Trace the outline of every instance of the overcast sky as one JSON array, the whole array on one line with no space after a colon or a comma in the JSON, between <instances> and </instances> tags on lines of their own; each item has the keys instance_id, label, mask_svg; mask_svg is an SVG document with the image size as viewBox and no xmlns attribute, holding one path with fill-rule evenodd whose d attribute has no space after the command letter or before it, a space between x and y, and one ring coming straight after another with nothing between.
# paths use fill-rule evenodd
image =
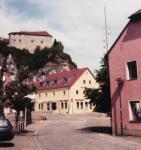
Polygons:
<instances>
[{"instance_id":1,"label":"overcast sky","mask_svg":"<svg viewBox=\"0 0 141 150\"><path fill-rule=\"evenodd\" d=\"M0 0L0 36L7 37L9 32L20 31L38 31L45 30L49 32L55 38L63 43L65 52L71 55L73 61L77 64L79 68L85 67L89 67L93 73L95 69L98 69L100 64L100 60L104 53L106 53L105 45L104 40L105 36L104 25L104 6L106 6L107 17L108 29L110 34L109 39L109 46L113 43L123 28L127 23L129 21L128 18L131 14L140 9L141 5L141 0Z\"/></svg>"}]
</instances>

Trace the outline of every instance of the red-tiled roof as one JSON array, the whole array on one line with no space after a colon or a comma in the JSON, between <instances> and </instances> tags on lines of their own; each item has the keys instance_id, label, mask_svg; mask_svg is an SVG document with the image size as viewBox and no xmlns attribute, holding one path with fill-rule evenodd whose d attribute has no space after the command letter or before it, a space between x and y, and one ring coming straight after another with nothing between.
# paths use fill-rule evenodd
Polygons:
<instances>
[{"instance_id":1,"label":"red-tiled roof","mask_svg":"<svg viewBox=\"0 0 141 150\"><path fill-rule=\"evenodd\" d=\"M37 91L48 90L54 89L63 88L71 87L84 72L85 70L86 72L87 68L84 68L80 69L74 69L70 71L66 71L54 74L48 75L45 81L41 82L39 82L39 81L35 83L36 87L37 87Z\"/></svg>"},{"instance_id":2,"label":"red-tiled roof","mask_svg":"<svg viewBox=\"0 0 141 150\"><path fill-rule=\"evenodd\" d=\"M9 35L12 34L16 34L25 35L29 35L42 36L48 36L52 37L52 35L51 35L46 31L36 31L32 32L26 31L22 31L20 32L13 32L9 33Z\"/></svg>"}]
</instances>

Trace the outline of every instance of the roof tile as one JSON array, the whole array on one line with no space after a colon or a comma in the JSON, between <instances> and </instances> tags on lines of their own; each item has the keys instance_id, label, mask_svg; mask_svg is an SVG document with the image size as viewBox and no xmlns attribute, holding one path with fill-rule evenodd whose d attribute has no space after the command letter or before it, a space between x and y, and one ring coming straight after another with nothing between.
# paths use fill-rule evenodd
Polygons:
<instances>
[{"instance_id":1,"label":"roof tile","mask_svg":"<svg viewBox=\"0 0 141 150\"><path fill-rule=\"evenodd\" d=\"M37 91L48 90L54 89L63 88L71 87L84 72L85 70L86 72L87 68L84 68L80 69L74 69L70 71L66 71L54 74L48 75L46 79L46 80L43 81L41 85L40 81L37 81L35 84L36 88L37 86Z\"/></svg>"}]
</instances>

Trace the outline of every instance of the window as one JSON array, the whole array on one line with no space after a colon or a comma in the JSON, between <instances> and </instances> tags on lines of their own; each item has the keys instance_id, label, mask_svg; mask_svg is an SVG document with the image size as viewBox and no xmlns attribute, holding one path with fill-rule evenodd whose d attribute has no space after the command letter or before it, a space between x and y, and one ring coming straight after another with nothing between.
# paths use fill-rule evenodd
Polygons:
<instances>
[{"instance_id":1,"label":"window","mask_svg":"<svg viewBox=\"0 0 141 150\"><path fill-rule=\"evenodd\" d=\"M21 39L20 38L19 43L21 43Z\"/></svg>"},{"instance_id":2,"label":"window","mask_svg":"<svg viewBox=\"0 0 141 150\"><path fill-rule=\"evenodd\" d=\"M90 102L90 109L92 109L92 104Z\"/></svg>"},{"instance_id":3,"label":"window","mask_svg":"<svg viewBox=\"0 0 141 150\"><path fill-rule=\"evenodd\" d=\"M48 101L47 106L47 110L50 110L50 103Z\"/></svg>"},{"instance_id":4,"label":"window","mask_svg":"<svg viewBox=\"0 0 141 150\"><path fill-rule=\"evenodd\" d=\"M64 78L64 84L66 85L68 81L68 79L66 78Z\"/></svg>"},{"instance_id":5,"label":"window","mask_svg":"<svg viewBox=\"0 0 141 150\"><path fill-rule=\"evenodd\" d=\"M80 106L82 110L83 108L83 102L80 102Z\"/></svg>"},{"instance_id":6,"label":"window","mask_svg":"<svg viewBox=\"0 0 141 150\"><path fill-rule=\"evenodd\" d=\"M84 79L83 81L84 85L86 82Z\"/></svg>"},{"instance_id":7,"label":"window","mask_svg":"<svg viewBox=\"0 0 141 150\"><path fill-rule=\"evenodd\" d=\"M53 91L53 96L55 96L55 91Z\"/></svg>"},{"instance_id":8,"label":"window","mask_svg":"<svg viewBox=\"0 0 141 150\"><path fill-rule=\"evenodd\" d=\"M39 111L40 109L40 103L39 105Z\"/></svg>"},{"instance_id":9,"label":"window","mask_svg":"<svg viewBox=\"0 0 141 150\"><path fill-rule=\"evenodd\" d=\"M46 82L49 87L49 81L46 81Z\"/></svg>"},{"instance_id":10,"label":"window","mask_svg":"<svg viewBox=\"0 0 141 150\"><path fill-rule=\"evenodd\" d=\"M85 91L84 89L83 92L84 96L86 92Z\"/></svg>"},{"instance_id":11,"label":"window","mask_svg":"<svg viewBox=\"0 0 141 150\"><path fill-rule=\"evenodd\" d=\"M78 90L76 90L76 94L78 94Z\"/></svg>"},{"instance_id":12,"label":"window","mask_svg":"<svg viewBox=\"0 0 141 150\"><path fill-rule=\"evenodd\" d=\"M43 42L44 41L41 41L41 45Z\"/></svg>"},{"instance_id":13,"label":"window","mask_svg":"<svg viewBox=\"0 0 141 150\"><path fill-rule=\"evenodd\" d=\"M56 110L57 109L56 104L56 102L53 102L52 105L52 110Z\"/></svg>"},{"instance_id":14,"label":"window","mask_svg":"<svg viewBox=\"0 0 141 150\"><path fill-rule=\"evenodd\" d=\"M88 102L85 102L85 107L88 108Z\"/></svg>"},{"instance_id":15,"label":"window","mask_svg":"<svg viewBox=\"0 0 141 150\"><path fill-rule=\"evenodd\" d=\"M65 103L61 102L61 108L64 109L64 104Z\"/></svg>"},{"instance_id":16,"label":"window","mask_svg":"<svg viewBox=\"0 0 141 150\"><path fill-rule=\"evenodd\" d=\"M76 102L77 108L78 110L79 108L79 102Z\"/></svg>"},{"instance_id":17,"label":"window","mask_svg":"<svg viewBox=\"0 0 141 150\"><path fill-rule=\"evenodd\" d=\"M67 102L65 102L65 109L67 109Z\"/></svg>"},{"instance_id":18,"label":"window","mask_svg":"<svg viewBox=\"0 0 141 150\"><path fill-rule=\"evenodd\" d=\"M64 96L66 93L64 90L63 92Z\"/></svg>"},{"instance_id":19,"label":"window","mask_svg":"<svg viewBox=\"0 0 141 150\"><path fill-rule=\"evenodd\" d=\"M47 98L47 94L46 92L46 96Z\"/></svg>"},{"instance_id":20,"label":"window","mask_svg":"<svg viewBox=\"0 0 141 150\"><path fill-rule=\"evenodd\" d=\"M35 40L31 40L31 43L35 42L33 41Z\"/></svg>"},{"instance_id":21,"label":"window","mask_svg":"<svg viewBox=\"0 0 141 150\"><path fill-rule=\"evenodd\" d=\"M141 105L140 101L130 101L129 104L129 120L131 121L135 121L136 122L141 121Z\"/></svg>"},{"instance_id":22,"label":"window","mask_svg":"<svg viewBox=\"0 0 141 150\"><path fill-rule=\"evenodd\" d=\"M41 96L41 94L39 94L39 99Z\"/></svg>"},{"instance_id":23,"label":"window","mask_svg":"<svg viewBox=\"0 0 141 150\"><path fill-rule=\"evenodd\" d=\"M43 111L43 103L41 103L41 108Z\"/></svg>"},{"instance_id":24,"label":"window","mask_svg":"<svg viewBox=\"0 0 141 150\"><path fill-rule=\"evenodd\" d=\"M128 79L132 79L130 80L134 79L137 79L137 68L136 61L130 61L132 62L127 62L128 75Z\"/></svg>"},{"instance_id":25,"label":"window","mask_svg":"<svg viewBox=\"0 0 141 150\"><path fill-rule=\"evenodd\" d=\"M89 84L91 84L91 80L89 80Z\"/></svg>"},{"instance_id":26,"label":"window","mask_svg":"<svg viewBox=\"0 0 141 150\"><path fill-rule=\"evenodd\" d=\"M55 85L57 85L57 80L54 80Z\"/></svg>"},{"instance_id":27,"label":"window","mask_svg":"<svg viewBox=\"0 0 141 150\"><path fill-rule=\"evenodd\" d=\"M1 119L0 122L0 127L5 128L3 127L8 127L9 125L8 121L4 119Z\"/></svg>"}]
</instances>

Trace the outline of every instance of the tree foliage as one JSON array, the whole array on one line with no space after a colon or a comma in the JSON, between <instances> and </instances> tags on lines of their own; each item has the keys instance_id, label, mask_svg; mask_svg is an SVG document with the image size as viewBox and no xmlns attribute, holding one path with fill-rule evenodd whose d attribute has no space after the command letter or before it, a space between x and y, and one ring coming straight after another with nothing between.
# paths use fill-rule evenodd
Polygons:
<instances>
[{"instance_id":1,"label":"tree foliage","mask_svg":"<svg viewBox=\"0 0 141 150\"><path fill-rule=\"evenodd\" d=\"M3 92L4 92L4 99L3 104L6 106L8 106L15 110L16 110L15 122L16 126L15 125L16 132L18 129L18 120L20 112L21 111L25 112L25 108L31 112L34 105L34 102L28 97L26 96L36 91L36 89L34 85L28 86L30 85L25 84L24 80L27 78L28 78L28 74L29 72L27 67L23 67L23 65L18 71L18 77L16 81L13 81L6 85Z\"/></svg>"},{"instance_id":2,"label":"tree foliage","mask_svg":"<svg viewBox=\"0 0 141 150\"><path fill-rule=\"evenodd\" d=\"M19 82L17 81L13 81L7 85L6 86L5 88L6 100L10 105L10 107L14 109L18 112L20 111L24 111L25 107L29 108L30 110L31 106L32 105L34 104L31 99L30 100L27 96L26 98L27 95L32 93L33 91L34 93L34 88L32 87L30 87L25 84L19 84Z\"/></svg>"},{"instance_id":3,"label":"tree foliage","mask_svg":"<svg viewBox=\"0 0 141 150\"><path fill-rule=\"evenodd\" d=\"M38 47L36 48L34 53L32 54L28 52L30 51L26 49L20 50L14 47L9 47L4 43L0 42L0 53L3 54L4 57L7 57L10 53L13 56L14 60L16 63L18 69L22 66L28 66L30 71L37 70L44 66L48 61L54 62L59 64L60 63L58 57L59 59L61 54L62 55L64 54L63 50L64 48L62 43L55 40L54 41L53 46L50 48L44 47L46 48L41 49ZM73 62L72 61L70 55L67 54L65 58L65 60L68 60L68 63L75 67L76 67L76 64Z\"/></svg>"},{"instance_id":4,"label":"tree foliage","mask_svg":"<svg viewBox=\"0 0 141 150\"><path fill-rule=\"evenodd\" d=\"M109 75L108 68L108 59L106 55L102 58L101 63L101 65L99 70L96 70L96 80L99 84L100 85L98 89L94 89L88 88L85 89L85 95L89 100L90 98L90 102L94 104L96 107L95 106L95 111L102 112L107 112L105 113L111 112L111 106L110 89Z\"/></svg>"}]
</instances>

